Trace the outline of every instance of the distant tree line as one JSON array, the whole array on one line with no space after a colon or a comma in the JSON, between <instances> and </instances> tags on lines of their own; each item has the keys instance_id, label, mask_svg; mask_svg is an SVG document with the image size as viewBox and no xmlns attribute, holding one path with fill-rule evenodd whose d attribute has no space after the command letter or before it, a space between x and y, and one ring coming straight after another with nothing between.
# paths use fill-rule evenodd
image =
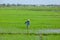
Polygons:
<instances>
[{"instance_id":1,"label":"distant tree line","mask_svg":"<svg viewBox=\"0 0 60 40\"><path fill-rule=\"evenodd\" d=\"M19 7L17 6L21 7L20 6L25 7L21 9L26 10L39 11L60 11L60 5L51 5L53 4L49 5L32 5L20 4L0 4L0 8L4 7ZM20 8L18 8L18 9L19 9Z\"/></svg>"},{"instance_id":2,"label":"distant tree line","mask_svg":"<svg viewBox=\"0 0 60 40\"><path fill-rule=\"evenodd\" d=\"M49 5L31 5L19 4L0 4L0 7L4 7L4 6L8 7L13 6L56 6L60 7L60 5L51 5L53 4Z\"/></svg>"},{"instance_id":3,"label":"distant tree line","mask_svg":"<svg viewBox=\"0 0 60 40\"><path fill-rule=\"evenodd\" d=\"M31 5L19 4L0 4L0 7L4 7L4 6L8 7L13 6L37 6L35 5Z\"/></svg>"}]
</instances>

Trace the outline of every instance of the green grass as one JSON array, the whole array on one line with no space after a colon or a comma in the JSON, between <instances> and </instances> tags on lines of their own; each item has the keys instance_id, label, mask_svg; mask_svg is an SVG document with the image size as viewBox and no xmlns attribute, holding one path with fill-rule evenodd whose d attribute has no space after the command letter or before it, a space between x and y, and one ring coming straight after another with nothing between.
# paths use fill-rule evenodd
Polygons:
<instances>
[{"instance_id":1,"label":"green grass","mask_svg":"<svg viewBox=\"0 0 60 40\"><path fill-rule=\"evenodd\" d=\"M60 35L49 35L47 36L43 36L43 40L60 40Z\"/></svg>"},{"instance_id":2,"label":"green grass","mask_svg":"<svg viewBox=\"0 0 60 40\"><path fill-rule=\"evenodd\" d=\"M60 12L58 11L34 11L22 9L23 10L18 9L10 8L12 9L4 8L2 9L1 7L0 12L0 33L12 33L13 32L14 33L15 32L19 32L17 33L22 32L22 33L26 32L26 25L23 23L28 19L32 20L31 21L31 24L29 30L32 30L29 32L33 31L34 33L38 31L36 30L43 29L60 29ZM2 35L0 34L0 38L2 40L40 40L39 36L35 35L28 35L20 34L22 35L18 34L14 35L15 34L10 35L8 34L4 34ZM43 36L43 40L59 40L60 39L60 35L55 35L57 36L53 35L48 35L50 36Z\"/></svg>"},{"instance_id":3,"label":"green grass","mask_svg":"<svg viewBox=\"0 0 60 40\"><path fill-rule=\"evenodd\" d=\"M38 35L27 35L21 34L22 35L18 34L14 35L16 34L5 34L1 35L0 33L0 39L3 40L40 40L42 38ZM50 35L44 36L43 34L42 39L43 40L60 40L60 35Z\"/></svg>"},{"instance_id":4,"label":"green grass","mask_svg":"<svg viewBox=\"0 0 60 40\"><path fill-rule=\"evenodd\" d=\"M31 24L30 29L48 29L46 28L51 29L51 28L55 29L60 28L60 12L50 11L33 11L25 10L21 10L13 9L15 10L9 9L0 9L0 27L7 28L11 27L12 28L18 28L22 29L20 28L25 29L26 27L24 23L27 19L30 19L31 20Z\"/></svg>"},{"instance_id":5,"label":"green grass","mask_svg":"<svg viewBox=\"0 0 60 40\"><path fill-rule=\"evenodd\" d=\"M20 34L14 35L15 34L11 35L7 34L1 35L0 33L0 39L3 40L39 40L40 39L39 36L31 35L22 35L24 34L18 35Z\"/></svg>"}]
</instances>

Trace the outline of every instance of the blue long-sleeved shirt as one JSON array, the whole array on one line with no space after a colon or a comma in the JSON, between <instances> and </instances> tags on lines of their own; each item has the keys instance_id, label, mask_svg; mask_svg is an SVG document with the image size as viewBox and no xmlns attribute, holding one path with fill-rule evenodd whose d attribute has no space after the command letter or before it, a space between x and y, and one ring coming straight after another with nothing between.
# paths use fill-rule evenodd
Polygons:
<instances>
[{"instance_id":1,"label":"blue long-sleeved shirt","mask_svg":"<svg viewBox=\"0 0 60 40\"><path fill-rule=\"evenodd\" d=\"M30 25L30 21L26 21L25 23L26 25Z\"/></svg>"}]
</instances>

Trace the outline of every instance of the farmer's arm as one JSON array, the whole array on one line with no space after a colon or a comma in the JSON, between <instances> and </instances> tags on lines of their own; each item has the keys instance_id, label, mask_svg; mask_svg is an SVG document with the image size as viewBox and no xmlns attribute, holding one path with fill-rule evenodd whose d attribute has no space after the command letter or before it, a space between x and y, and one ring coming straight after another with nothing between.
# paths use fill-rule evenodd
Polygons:
<instances>
[{"instance_id":1,"label":"farmer's arm","mask_svg":"<svg viewBox=\"0 0 60 40\"><path fill-rule=\"evenodd\" d=\"M27 23L26 21L25 24Z\"/></svg>"}]
</instances>

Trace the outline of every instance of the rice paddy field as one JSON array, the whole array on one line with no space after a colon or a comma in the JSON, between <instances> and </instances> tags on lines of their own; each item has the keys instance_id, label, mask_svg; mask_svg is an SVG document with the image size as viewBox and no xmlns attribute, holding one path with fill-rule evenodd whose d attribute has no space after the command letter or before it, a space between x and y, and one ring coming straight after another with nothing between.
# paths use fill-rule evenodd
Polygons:
<instances>
[{"instance_id":1,"label":"rice paddy field","mask_svg":"<svg viewBox=\"0 0 60 40\"><path fill-rule=\"evenodd\" d=\"M3 40L41 40L40 36L32 35L21 35L23 34L19 35L20 34L14 35L15 34L11 35L7 34L1 35L0 33L0 39ZM60 35L50 35L48 36L43 36L42 40L60 40Z\"/></svg>"},{"instance_id":2,"label":"rice paddy field","mask_svg":"<svg viewBox=\"0 0 60 40\"><path fill-rule=\"evenodd\" d=\"M29 10L25 8L17 7L19 8L15 7L17 8L13 7L2 7L4 8L0 8L0 33L14 33L18 32L16 33L22 32L20 33L25 32L26 32L26 25L24 24L27 19L30 19L30 26L29 30L34 31L32 32L36 32L36 30L47 29L60 29L60 11L53 11L55 10L51 11L42 11L38 8L39 9L38 11L36 7L35 9L33 8L32 8ZM0 40L41 40L39 35L31 35L17 34L0 34ZM44 36L44 34L42 40L60 40L60 35L52 35ZM56 9L56 8L55 7L55 9ZM34 10L31 10L32 9ZM50 8L50 10L51 10L51 9ZM40 10L40 11L39 12L39 10Z\"/></svg>"}]
</instances>

